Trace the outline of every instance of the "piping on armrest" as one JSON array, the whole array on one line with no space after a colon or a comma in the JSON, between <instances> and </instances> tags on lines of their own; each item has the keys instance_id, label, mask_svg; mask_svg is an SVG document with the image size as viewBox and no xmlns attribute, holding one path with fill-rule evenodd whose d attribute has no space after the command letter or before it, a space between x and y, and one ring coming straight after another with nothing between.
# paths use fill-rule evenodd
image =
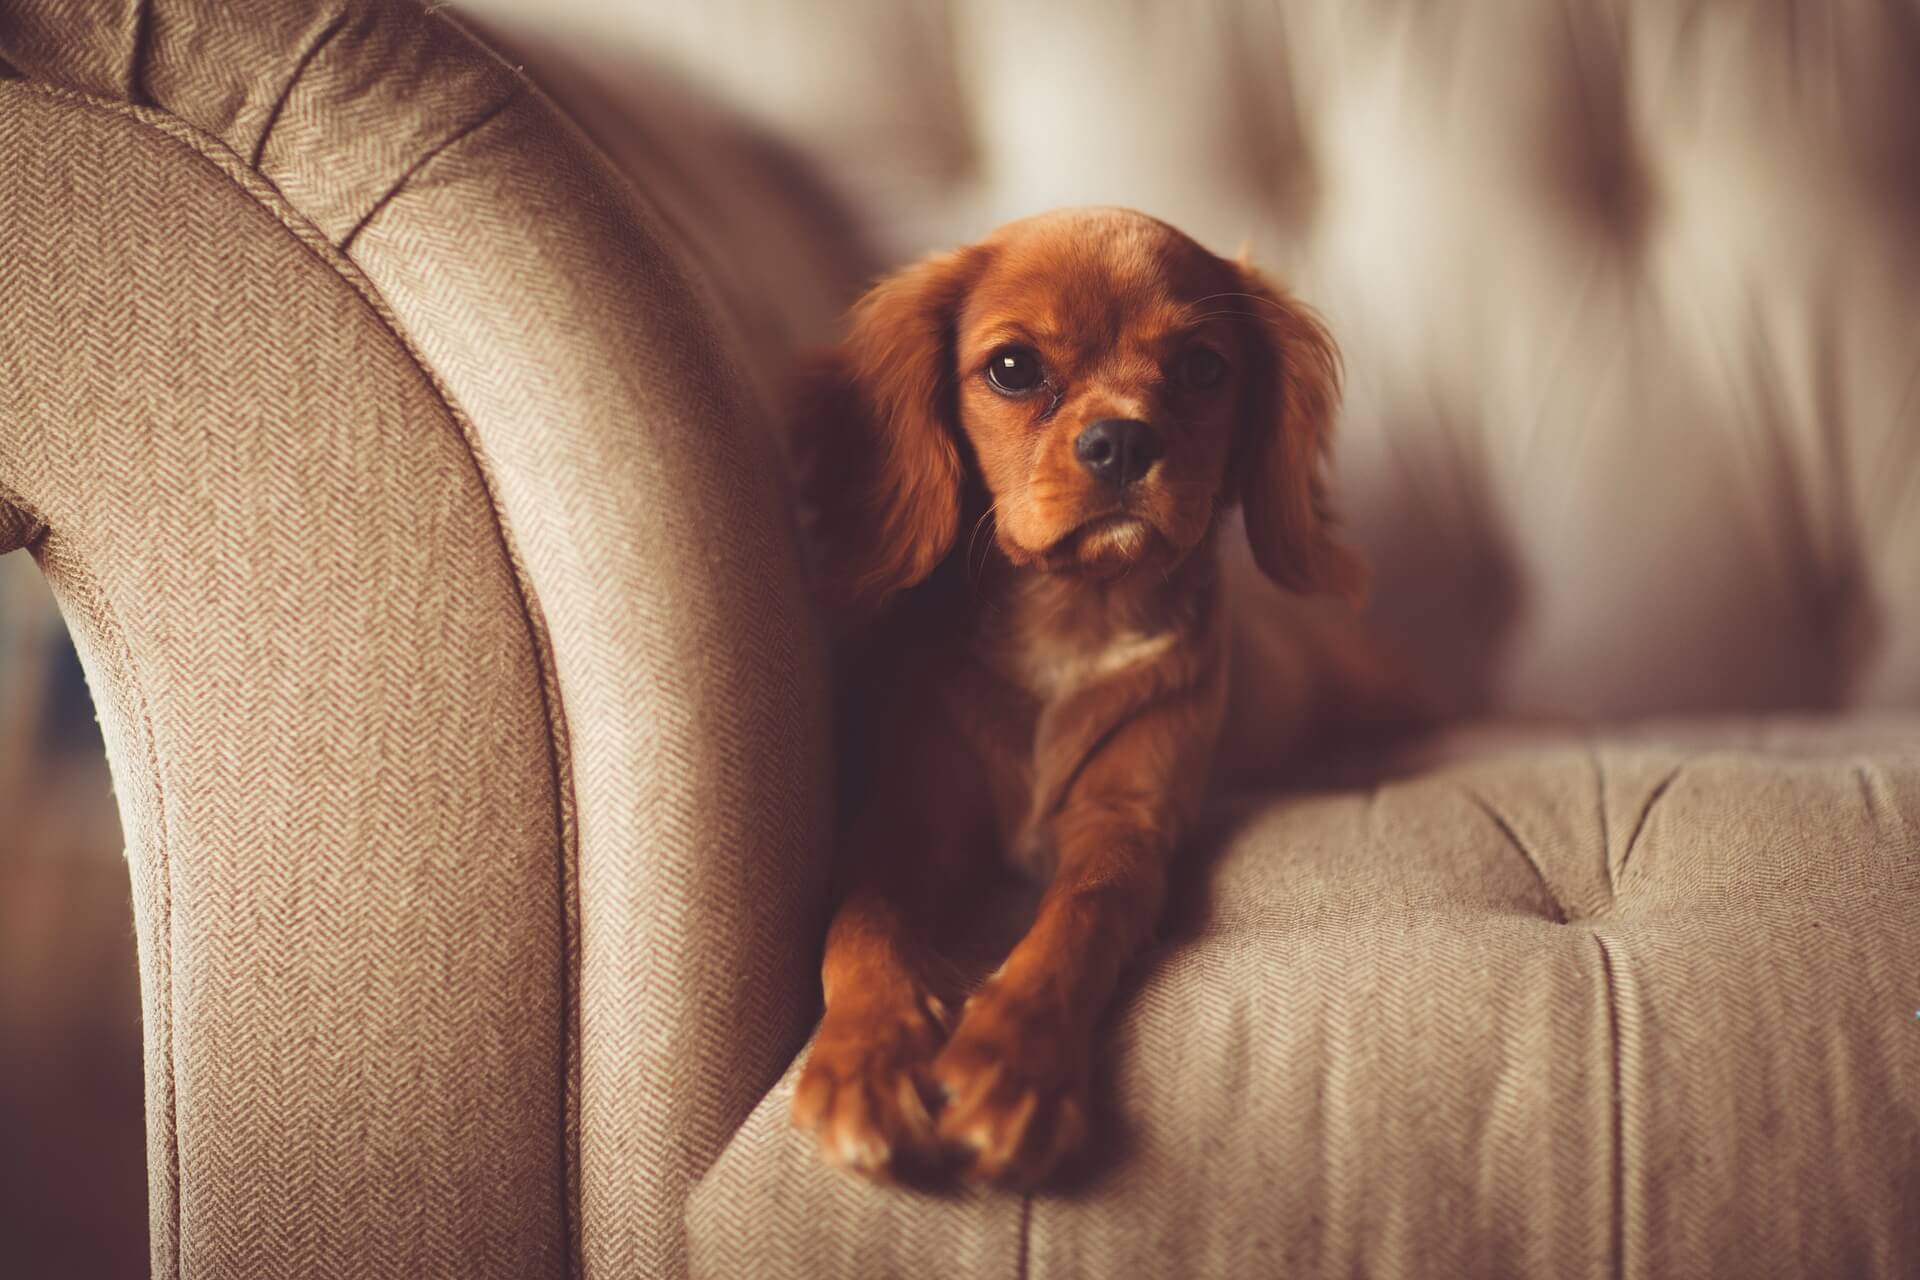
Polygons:
<instances>
[{"instance_id":1,"label":"piping on armrest","mask_svg":"<svg viewBox=\"0 0 1920 1280\"><path fill-rule=\"evenodd\" d=\"M5 490L0 490L0 555L30 546L45 530L45 523L23 508Z\"/></svg>"}]
</instances>

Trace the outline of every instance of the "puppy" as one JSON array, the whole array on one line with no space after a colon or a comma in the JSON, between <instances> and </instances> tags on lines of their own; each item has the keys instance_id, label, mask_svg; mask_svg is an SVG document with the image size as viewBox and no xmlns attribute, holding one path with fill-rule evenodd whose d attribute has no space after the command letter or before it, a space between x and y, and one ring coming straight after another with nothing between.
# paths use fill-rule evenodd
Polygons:
<instances>
[{"instance_id":1,"label":"puppy","mask_svg":"<svg viewBox=\"0 0 1920 1280\"><path fill-rule=\"evenodd\" d=\"M1165 223L1128 210L1062 210L1008 225L978 244L930 257L877 284L855 307L847 340L804 369L794 433L831 599L860 620L845 648L843 727L851 745L837 894L823 965L825 1016L793 1099L793 1118L832 1163L878 1178L956 1162L964 1176L1026 1188L1046 1178L1084 1139L1092 1035L1126 962L1147 942L1161 913L1172 857L1203 799L1229 701L1231 595L1220 557L1224 521L1237 506L1257 569L1287 593L1357 597L1367 576L1361 559L1336 537L1323 470L1338 397L1338 352L1316 316L1243 265L1217 257ZM1280 684L1234 692L1263 731L1235 738L1235 758L1273 761L1329 714L1367 713L1391 697L1391 679L1334 613L1294 610L1269 586L1270 598L1251 611L1263 669ZM930 940L968 910L971 890L1009 860L1048 881L1029 932L963 1004Z\"/></svg>"}]
</instances>

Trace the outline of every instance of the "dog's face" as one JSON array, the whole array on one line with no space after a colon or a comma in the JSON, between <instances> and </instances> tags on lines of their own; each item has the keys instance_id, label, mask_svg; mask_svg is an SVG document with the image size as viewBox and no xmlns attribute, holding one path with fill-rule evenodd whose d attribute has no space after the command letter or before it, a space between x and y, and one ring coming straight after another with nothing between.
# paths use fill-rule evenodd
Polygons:
<instances>
[{"instance_id":1,"label":"dog's face","mask_svg":"<svg viewBox=\"0 0 1920 1280\"><path fill-rule=\"evenodd\" d=\"M1263 304L1243 292L1237 270L1166 226L1135 215L1054 215L1011 225L984 243L988 255L956 318L952 369L957 416L991 500L994 536L1009 559L1053 572L1111 575L1144 563L1179 559L1205 536L1223 496L1228 461L1245 409L1247 372L1257 356L1245 318Z\"/></svg>"},{"instance_id":2,"label":"dog's face","mask_svg":"<svg viewBox=\"0 0 1920 1280\"><path fill-rule=\"evenodd\" d=\"M1143 565L1171 566L1203 540L1222 509L1241 501L1255 556L1268 575L1290 589L1353 594L1364 575L1358 560L1333 538L1321 472L1337 394L1337 354L1313 315L1242 265L1218 258L1166 224L1128 210L1064 210L1010 224L976 245L926 259L878 284L857 306L849 339L806 373L796 434L843 600L871 605L924 578L956 545L969 467L987 495L994 538L1008 560L1049 573L1107 579Z\"/></svg>"}]
</instances>

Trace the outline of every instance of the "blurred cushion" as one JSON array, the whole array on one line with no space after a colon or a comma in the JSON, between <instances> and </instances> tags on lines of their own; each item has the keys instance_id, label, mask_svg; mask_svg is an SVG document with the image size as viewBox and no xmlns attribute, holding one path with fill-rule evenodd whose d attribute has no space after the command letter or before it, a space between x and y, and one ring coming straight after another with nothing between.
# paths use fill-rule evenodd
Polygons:
<instances>
[{"instance_id":1,"label":"blurred cushion","mask_svg":"<svg viewBox=\"0 0 1920 1280\"><path fill-rule=\"evenodd\" d=\"M870 1187L828 1170L786 1122L793 1075L769 1095L695 1193L690 1214L696 1273L705 1276L1566 1275L1914 1275L1920 1259L1920 1050L1916 1050L1920 929L1920 720L1657 723L1592 739L1555 729L1494 728L1454 736L1414 776L1359 789L1251 798L1226 806L1198 848L1166 943L1147 957L1113 1022L1105 1053L1117 1133L1081 1186L1027 1199L997 1191L945 1196Z\"/></svg>"},{"instance_id":2,"label":"blurred cushion","mask_svg":"<svg viewBox=\"0 0 1920 1280\"><path fill-rule=\"evenodd\" d=\"M1345 3L1234 4L877 0L780 7L749 0L639 7L619 0L474 0L486 10L524 12L580 43L667 58L809 155L898 259L1056 204L1121 203L1167 218L1227 254L1244 244L1325 311L1346 352L1350 394L1339 456L1345 511L1378 568L1376 608L1452 711L1518 708L1606 716L1697 710L1920 705L1920 192L1912 159L1920 145L1920 27L1903 7L1862 0L1796 5Z\"/></svg>"}]
</instances>

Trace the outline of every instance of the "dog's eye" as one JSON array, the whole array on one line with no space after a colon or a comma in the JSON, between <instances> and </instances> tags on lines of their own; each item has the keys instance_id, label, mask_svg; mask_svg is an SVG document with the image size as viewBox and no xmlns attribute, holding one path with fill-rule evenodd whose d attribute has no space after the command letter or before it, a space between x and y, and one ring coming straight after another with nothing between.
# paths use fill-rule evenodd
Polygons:
<instances>
[{"instance_id":1,"label":"dog's eye","mask_svg":"<svg viewBox=\"0 0 1920 1280\"><path fill-rule=\"evenodd\" d=\"M988 380L996 390L1009 395L1022 395L1040 386L1044 379L1042 366L1038 354L1024 346L1010 345L996 349L989 358L986 369Z\"/></svg>"},{"instance_id":2,"label":"dog's eye","mask_svg":"<svg viewBox=\"0 0 1920 1280\"><path fill-rule=\"evenodd\" d=\"M1181 386L1190 391L1204 391L1218 385L1227 372L1227 365L1223 357L1208 347L1195 347L1181 356L1176 369L1176 377Z\"/></svg>"}]
</instances>

